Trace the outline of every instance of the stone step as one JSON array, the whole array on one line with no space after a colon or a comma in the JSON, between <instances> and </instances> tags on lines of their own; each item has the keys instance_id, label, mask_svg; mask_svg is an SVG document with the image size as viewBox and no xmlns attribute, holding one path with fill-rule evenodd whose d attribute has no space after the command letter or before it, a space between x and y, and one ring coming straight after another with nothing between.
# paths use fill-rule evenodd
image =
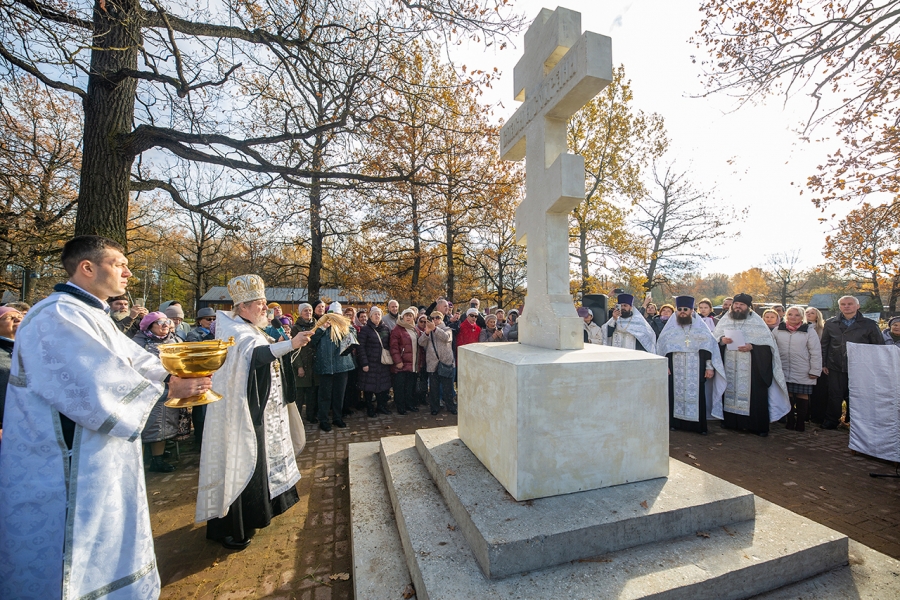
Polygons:
<instances>
[{"instance_id":1,"label":"stone step","mask_svg":"<svg viewBox=\"0 0 900 600\"><path fill-rule=\"evenodd\" d=\"M847 537L763 500L756 499L756 519L685 536L495 580L485 578L457 522L445 504L415 447L415 436L399 436L381 439L381 460L408 568L420 600L475 598L603 598L730 599L747 598L803 580L848 563L848 541ZM358 488L351 493L366 493Z\"/></svg>"},{"instance_id":2,"label":"stone step","mask_svg":"<svg viewBox=\"0 0 900 600\"><path fill-rule=\"evenodd\" d=\"M484 574L491 578L498 578L687 535L753 519L755 515L754 496L748 491L671 458L667 477L522 502L517 502L491 474L458 437L456 426L416 431L416 448L471 548Z\"/></svg>"},{"instance_id":3,"label":"stone step","mask_svg":"<svg viewBox=\"0 0 900 600\"><path fill-rule=\"evenodd\" d=\"M412 582L406 563L400 538L387 489L379 456L379 441L349 444L349 483L351 491L350 504L350 526L355 599L368 600L386 598L416 598L407 594L412 587Z\"/></svg>"}]
</instances>

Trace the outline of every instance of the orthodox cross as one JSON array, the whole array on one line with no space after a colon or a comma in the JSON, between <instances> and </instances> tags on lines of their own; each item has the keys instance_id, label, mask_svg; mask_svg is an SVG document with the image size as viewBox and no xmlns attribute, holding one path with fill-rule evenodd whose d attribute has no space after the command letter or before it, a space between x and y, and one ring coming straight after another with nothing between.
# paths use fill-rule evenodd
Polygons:
<instances>
[{"instance_id":1,"label":"orthodox cross","mask_svg":"<svg viewBox=\"0 0 900 600\"><path fill-rule=\"evenodd\" d=\"M543 8L525 34L524 54L514 69L515 99L523 103L501 130L500 155L503 160L526 160L526 196L516 211L516 229L518 241L527 245L527 291L524 314L519 321L519 341L524 344L554 349L578 349L583 347L583 320L577 316L569 287L568 214L585 198L584 158L567 152L566 128L568 119L610 83L612 77L611 38L590 32L581 33L581 13L558 7L554 12Z\"/></svg>"}]
</instances>

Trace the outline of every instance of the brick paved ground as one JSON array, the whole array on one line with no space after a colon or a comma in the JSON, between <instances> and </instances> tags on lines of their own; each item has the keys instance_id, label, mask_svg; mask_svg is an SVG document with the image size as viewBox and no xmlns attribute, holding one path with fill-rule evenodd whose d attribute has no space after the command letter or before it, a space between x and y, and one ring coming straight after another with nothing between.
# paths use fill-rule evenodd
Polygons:
<instances>
[{"instance_id":1,"label":"brick paved ground","mask_svg":"<svg viewBox=\"0 0 900 600\"><path fill-rule=\"evenodd\" d=\"M308 444L301 461L300 503L259 533L246 550L234 553L204 539L205 529L193 523L199 455L185 443L177 471L167 475L147 473L147 482L160 572L164 586L162 598L232 599L237 598L287 598L315 600L352 598L351 564L349 532L349 492L347 482L347 443L377 440L384 436L414 433L416 429L454 425L457 418L443 413L434 418L425 410L417 414L384 416L369 420L358 412L346 419L349 429L323 433L313 426L307 425ZM670 455L752 491L759 496L818 521L895 558L900 558L900 479L870 479L869 472L891 472L893 466L865 457L852 455L847 448L847 431L826 431L815 428L804 433L789 432L776 423L768 439L722 430L714 425L708 437L673 431L670 440Z\"/></svg>"}]
</instances>

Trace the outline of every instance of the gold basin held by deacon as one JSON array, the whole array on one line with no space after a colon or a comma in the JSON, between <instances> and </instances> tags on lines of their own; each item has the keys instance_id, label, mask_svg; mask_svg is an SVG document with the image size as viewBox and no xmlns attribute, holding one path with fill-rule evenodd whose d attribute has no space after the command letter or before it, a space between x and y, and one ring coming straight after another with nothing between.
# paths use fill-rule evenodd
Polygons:
<instances>
[{"instance_id":1,"label":"gold basin held by deacon","mask_svg":"<svg viewBox=\"0 0 900 600\"><path fill-rule=\"evenodd\" d=\"M227 354L227 348L235 344L232 336L227 342L223 340L214 340L198 342L186 342L163 345L159 346L161 362L164 368L171 374L181 378L196 378L210 376L224 364ZM219 400L223 397L212 389L202 394L183 398L170 398L165 403L166 407L181 408L203 405Z\"/></svg>"}]
</instances>

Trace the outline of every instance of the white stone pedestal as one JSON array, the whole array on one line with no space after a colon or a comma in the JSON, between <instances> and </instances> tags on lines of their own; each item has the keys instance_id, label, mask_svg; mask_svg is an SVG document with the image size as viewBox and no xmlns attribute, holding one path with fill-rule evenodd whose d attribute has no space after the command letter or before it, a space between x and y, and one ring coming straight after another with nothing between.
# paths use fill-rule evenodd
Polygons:
<instances>
[{"instance_id":1,"label":"white stone pedestal","mask_svg":"<svg viewBox=\"0 0 900 600\"><path fill-rule=\"evenodd\" d=\"M459 412L458 423L459 437L517 501L582 491L668 476L668 445L667 360L644 352L590 345L580 350L553 350L513 343L478 343L459 348Z\"/></svg>"}]
</instances>

